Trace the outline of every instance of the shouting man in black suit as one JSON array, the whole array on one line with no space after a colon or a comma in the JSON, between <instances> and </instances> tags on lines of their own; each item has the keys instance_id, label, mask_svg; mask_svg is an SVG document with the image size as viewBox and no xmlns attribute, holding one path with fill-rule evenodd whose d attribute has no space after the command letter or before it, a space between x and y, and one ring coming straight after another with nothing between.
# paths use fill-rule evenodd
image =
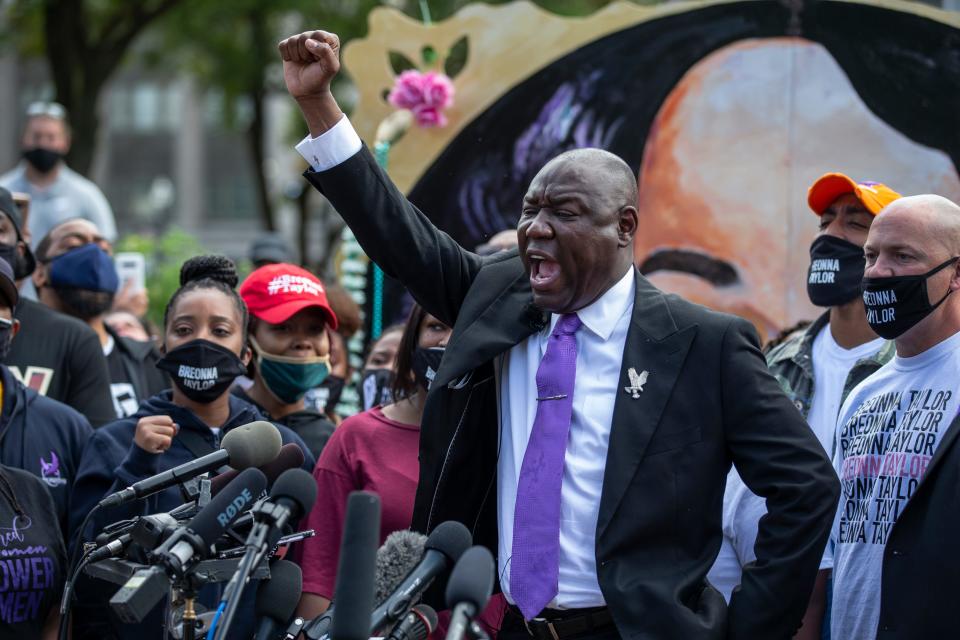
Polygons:
<instances>
[{"instance_id":1,"label":"shouting man in black suit","mask_svg":"<svg viewBox=\"0 0 960 640\"><path fill-rule=\"evenodd\" d=\"M839 485L823 449L766 369L753 328L744 320L716 313L658 291L633 268L633 239L638 227L636 179L624 161L596 148L569 152L548 163L533 180L523 202L518 228L519 250L483 257L465 250L440 231L393 186L360 141L330 93L330 82L339 70L339 41L334 34L311 30L280 43L287 87L305 115L311 134L297 147L312 166L305 177L335 205L371 258L405 285L425 308L455 329L428 397L421 428L420 480L414 512L414 528L428 530L445 520L459 520L473 529L475 541L497 551L500 585L510 605L499 638L789 638L799 626L835 511ZM721 510L724 480L732 460L750 489L767 498L769 514L761 523L756 545L757 562L747 568L727 611L723 598L704 580L721 544Z\"/></svg>"}]
</instances>

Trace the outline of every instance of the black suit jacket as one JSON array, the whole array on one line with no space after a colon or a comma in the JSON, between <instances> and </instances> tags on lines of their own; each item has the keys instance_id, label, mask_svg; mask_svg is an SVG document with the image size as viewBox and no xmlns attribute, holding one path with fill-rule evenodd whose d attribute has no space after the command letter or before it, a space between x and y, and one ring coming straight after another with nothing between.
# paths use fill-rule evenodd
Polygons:
<instances>
[{"instance_id":1,"label":"black suit jacket","mask_svg":"<svg viewBox=\"0 0 960 640\"><path fill-rule=\"evenodd\" d=\"M826 454L800 415L768 373L752 326L742 319L708 310L659 291L637 272L635 303L619 380L609 381L618 387L597 524L596 553L599 584L623 638L788 638L799 627L835 512L839 486ZM428 398L421 427L420 478L414 513L414 527L426 532L445 520L459 520L473 529L475 541L497 552L496 474L499 447L497 358L546 324L547 317L533 306L529 282L516 251L484 258L467 251L439 230L398 192L365 148L330 171L304 174L338 209L371 259L404 284L423 307L454 329ZM743 587L734 594L728 613L722 597L704 579L720 548L722 496L731 459L751 490L768 499L769 514L761 521L754 564L743 571ZM638 400L626 392L629 366L650 373Z\"/></svg>"},{"instance_id":2,"label":"black suit jacket","mask_svg":"<svg viewBox=\"0 0 960 640\"><path fill-rule=\"evenodd\" d=\"M957 550L957 542L960 538L960 422L959 416L954 418L932 458L920 483L894 525L884 551L881 582L881 605L877 636L878 640L913 640L919 638L954 638L958 636L957 612L957 581L960 574L960 554Z\"/></svg>"}]
</instances>

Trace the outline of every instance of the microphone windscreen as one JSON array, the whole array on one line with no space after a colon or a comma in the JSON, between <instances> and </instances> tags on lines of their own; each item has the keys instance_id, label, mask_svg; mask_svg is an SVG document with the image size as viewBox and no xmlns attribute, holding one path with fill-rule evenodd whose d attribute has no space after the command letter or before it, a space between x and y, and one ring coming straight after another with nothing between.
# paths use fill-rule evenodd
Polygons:
<instances>
[{"instance_id":1,"label":"microphone windscreen","mask_svg":"<svg viewBox=\"0 0 960 640\"><path fill-rule=\"evenodd\" d=\"M442 553L450 560L451 564L456 563L465 551L470 548L473 542L471 533L462 523L455 521L447 521L438 525L429 535L425 544L425 549L438 551Z\"/></svg>"},{"instance_id":2,"label":"microphone windscreen","mask_svg":"<svg viewBox=\"0 0 960 640\"><path fill-rule=\"evenodd\" d=\"M453 569L447 584L446 595L446 605L452 609L459 603L468 603L474 606L477 612L481 611L486 605L492 592L495 573L495 563L492 555L489 550L481 546L474 546L465 551Z\"/></svg>"},{"instance_id":3,"label":"microphone windscreen","mask_svg":"<svg viewBox=\"0 0 960 640\"><path fill-rule=\"evenodd\" d=\"M291 501L296 505L296 509L292 509L292 519L298 519L311 510L317 496L318 490L317 484L312 475L302 469L290 469L281 474L275 483L270 493L271 501L276 503L280 498L285 498Z\"/></svg>"},{"instance_id":4,"label":"microphone windscreen","mask_svg":"<svg viewBox=\"0 0 960 640\"><path fill-rule=\"evenodd\" d=\"M281 435L276 427L267 421L256 421L251 423L233 428L222 438L221 447L229 453L229 465L236 469L243 469L262 466L275 459L280 451L282 443Z\"/></svg>"},{"instance_id":5,"label":"microphone windscreen","mask_svg":"<svg viewBox=\"0 0 960 640\"><path fill-rule=\"evenodd\" d=\"M261 581L257 590L255 610L257 618L267 617L284 625L293 615L300 598L302 589L302 571L298 565L288 560L277 560L270 564L270 579Z\"/></svg>"},{"instance_id":6,"label":"microphone windscreen","mask_svg":"<svg viewBox=\"0 0 960 640\"><path fill-rule=\"evenodd\" d=\"M392 533L387 537L384 543L377 551L375 589L374 601L376 606L380 606L396 589L407 575L415 568L422 558L427 537L419 533L407 530L401 530Z\"/></svg>"},{"instance_id":7,"label":"microphone windscreen","mask_svg":"<svg viewBox=\"0 0 960 640\"><path fill-rule=\"evenodd\" d=\"M352 492L348 499L334 595L334 610L330 633L331 640L367 640L369 636L371 615L373 608L374 580L377 547L380 534L380 500L377 495L366 492Z\"/></svg>"},{"instance_id":8,"label":"microphone windscreen","mask_svg":"<svg viewBox=\"0 0 960 640\"><path fill-rule=\"evenodd\" d=\"M225 488L194 516L187 527L203 540L205 548L209 548L233 523L242 513L250 508L266 488L266 478L259 469L245 469Z\"/></svg>"},{"instance_id":9,"label":"microphone windscreen","mask_svg":"<svg viewBox=\"0 0 960 640\"><path fill-rule=\"evenodd\" d=\"M282 446L276 458L259 468L265 474L269 488L276 480L284 471L301 467L305 459L302 449L295 443L289 443ZM240 470L232 469L211 478L211 496L215 496L239 474Z\"/></svg>"}]
</instances>

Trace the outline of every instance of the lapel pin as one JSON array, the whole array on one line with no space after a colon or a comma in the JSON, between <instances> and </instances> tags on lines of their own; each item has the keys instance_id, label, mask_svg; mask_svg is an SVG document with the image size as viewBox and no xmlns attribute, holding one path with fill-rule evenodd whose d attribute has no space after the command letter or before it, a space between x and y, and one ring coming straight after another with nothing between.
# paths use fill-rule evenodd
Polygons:
<instances>
[{"instance_id":1,"label":"lapel pin","mask_svg":"<svg viewBox=\"0 0 960 640\"><path fill-rule=\"evenodd\" d=\"M646 384L649 374L649 372L645 370L638 375L634 367L628 368L628 377L631 384L623 389L630 394L633 399L638 399L643 391L643 385Z\"/></svg>"}]
</instances>

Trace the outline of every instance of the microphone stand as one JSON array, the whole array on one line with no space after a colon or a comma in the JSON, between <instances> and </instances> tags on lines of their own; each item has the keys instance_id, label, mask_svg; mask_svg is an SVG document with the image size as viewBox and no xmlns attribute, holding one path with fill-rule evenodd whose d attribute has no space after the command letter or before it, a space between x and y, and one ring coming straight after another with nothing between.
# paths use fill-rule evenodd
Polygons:
<instances>
[{"instance_id":1,"label":"microphone stand","mask_svg":"<svg viewBox=\"0 0 960 640\"><path fill-rule=\"evenodd\" d=\"M279 532L277 525L280 514L277 513L278 506L268 499L255 506L251 511L254 518L254 524L244 545L246 550L235 573L226 587L220 604L224 608L221 618L217 622L216 634L213 640L225 640L228 631L238 608L242 593L253 569L260 564L272 546L269 539L270 534L275 531ZM264 520L269 522L269 526L264 526Z\"/></svg>"}]
</instances>

